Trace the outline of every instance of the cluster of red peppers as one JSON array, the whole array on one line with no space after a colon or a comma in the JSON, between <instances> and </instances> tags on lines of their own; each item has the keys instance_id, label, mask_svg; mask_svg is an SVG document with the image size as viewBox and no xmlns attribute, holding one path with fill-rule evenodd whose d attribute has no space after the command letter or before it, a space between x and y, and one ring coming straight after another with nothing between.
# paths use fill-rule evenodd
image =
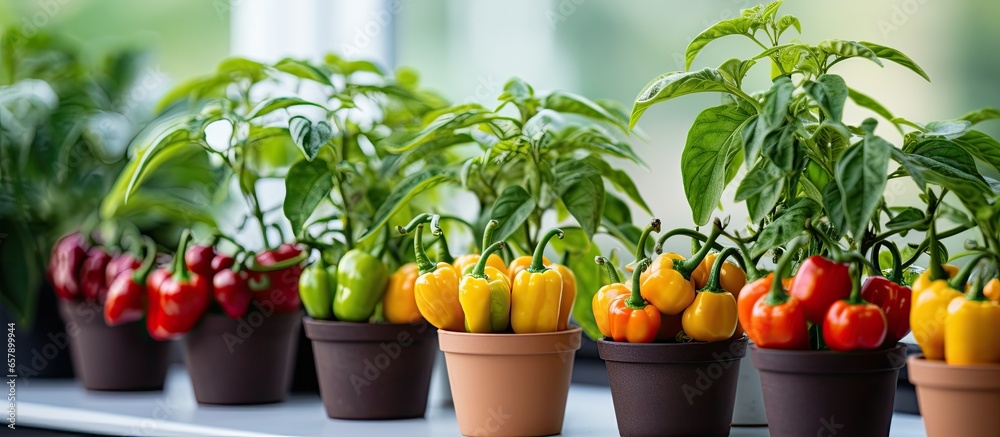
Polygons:
<instances>
[{"instance_id":1,"label":"cluster of red peppers","mask_svg":"<svg viewBox=\"0 0 1000 437\"><path fill-rule=\"evenodd\" d=\"M175 338L193 329L214 301L225 314L235 319L245 316L254 300L267 311L286 313L298 311L300 306L298 282L305 253L295 245L284 244L276 249L262 252L237 263L237 257L219 252L216 247L217 237L210 245L191 245L191 232L184 230L176 254L169 264L153 268L157 255L156 247L148 237L143 237L143 243L126 252L98 245L85 233L77 232L64 236L53 247L47 274L58 297L68 300L92 302L103 307L105 323L110 327L145 320L147 329L153 339L166 340Z\"/></svg>"}]
</instances>

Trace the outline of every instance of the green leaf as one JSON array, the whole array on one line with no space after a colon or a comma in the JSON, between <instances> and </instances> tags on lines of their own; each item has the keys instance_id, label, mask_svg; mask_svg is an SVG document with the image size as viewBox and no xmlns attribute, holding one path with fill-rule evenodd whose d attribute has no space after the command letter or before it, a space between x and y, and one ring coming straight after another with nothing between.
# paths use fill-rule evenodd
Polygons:
<instances>
[{"instance_id":1,"label":"green leaf","mask_svg":"<svg viewBox=\"0 0 1000 437\"><path fill-rule=\"evenodd\" d=\"M720 21L716 23L696 36L688 46L685 52L685 69L689 70L692 63L697 55L709 42L722 37L730 35L748 35L753 24L753 20L745 17L737 17L731 19Z\"/></svg>"},{"instance_id":2,"label":"green leaf","mask_svg":"<svg viewBox=\"0 0 1000 437\"><path fill-rule=\"evenodd\" d=\"M882 199L882 195L886 184L889 156L892 145L873 133L877 121L869 118L862 123L862 128L866 134L864 139L846 150L835 166L835 181L842 194L841 198L849 230L858 242L863 236L868 224Z\"/></svg>"},{"instance_id":3,"label":"green leaf","mask_svg":"<svg viewBox=\"0 0 1000 437\"><path fill-rule=\"evenodd\" d=\"M609 112L596 103L584 97L563 91L555 91L546 96L541 105L546 108L557 112L578 114L595 120L607 122L619 128L624 131L628 129L627 124L621 122L620 118Z\"/></svg>"},{"instance_id":4,"label":"green leaf","mask_svg":"<svg viewBox=\"0 0 1000 437\"><path fill-rule=\"evenodd\" d=\"M748 173L737 189L734 200L741 201L746 201L749 214L753 222L757 223L764 219L776 204L784 187L785 182L783 172L768 160L760 160Z\"/></svg>"},{"instance_id":5,"label":"green leaf","mask_svg":"<svg viewBox=\"0 0 1000 437\"><path fill-rule=\"evenodd\" d=\"M1000 109L994 108L984 108L979 110L967 113L960 119L968 121L974 125L984 121L1000 119Z\"/></svg>"},{"instance_id":6,"label":"green leaf","mask_svg":"<svg viewBox=\"0 0 1000 437\"><path fill-rule=\"evenodd\" d=\"M250 113L248 118L253 119L273 112L277 110L295 106L306 105L324 108L324 105L295 97L280 97L266 100L257 105Z\"/></svg>"},{"instance_id":7,"label":"green leaf","mask_svg":"<svg viewBox=\"0 0 1000 437\"><path fill-rule=\"evenodd\" d=\"M151 144L137 151L137 156L130 160L103 201L101 208L101 216L107 218L114 217L117 209L129 201L130 196L147 179L153 171L164 163L181 154L192 144L191 134L185 128L181 127L174 130L169 130L163 134Z\"/></svg>"},{"instance_id":8,"label":"green leaf","mask_svg":"<svg viewBox=\"0 0 1000 437\"><path fill-rule=\"evenodd\" d=\"M832 39L820 42L817 47L821 52L829 55L833 55L842 58L863 57L881 66L884 66L876 54L873 50L857 42Z\"/></svg>"},{"instance_id":9,"label":"green leaf","mask_svg":"<svg viewBox=\"0 0 1000 437\"><path fill-rule=\"evenodd\" d=\"M696 117L688 134L684 149L681 156L681 170L685 193L696 225L704 225L708 223L722 196L729 168L727 164L732 164L728 157L741 146L741 129L750 121L751 114L738 106L730 104L707 108Z\"/></svg>"},{"instance_id":10,"label":"green leaf","mask_svg":"<svg viewBox=\"0 0 1000 437\"><path fill-rule=\"evenodd\" d=\"M494 235L494 241L500 241L506 239L521 227L535 209L536 205L535 200L521 186L513 185L506 188L496 200L491 210L490 217L493 220L497 220L500 224Z\"/></svg>"},{"instance_id":11,"label":"green leaf","mask_svg":"<svg viewBox=\"0 0 1000 437\"><path fill-rule=\"evenodd\" d=\"M649 82L640 92L634 104L630 120L629 129L633 128L641 116L651 105L674 98L690 94L704 92L728 92L724 76L718 70L711 68L706 68L702 70L690 72L672 72L661 75Z\"/></svg>"},{"instance_id":12,"label":"green leaf","mask_svg":"<svg viewBox=\"0 0 1000 437\"><path fill-rule=\"evenodd\" d=\"M307 118L302 116L293 116L289 121L289 131L296 146L300 149L307 160L313 160L317 155L321 147L333 137L333 131L331 125L324 120L314 123Z\"/></svg>"},{"instance_id":13,"label":"green leaf","mask_svg":"<svg viewBox=\"0 0 1000 437\"><path fill-rule=\"evenodd\" d=\"M383 226L414 197L450 179L443 170L435 169L427 169L413 174L400 181L377 209L371 224L365 233L357 240L361 242L376 234L379 229Z\"/></svg>"},{"instance_id":14,"label":"green leaf","mask_svg":"<svg viewBox=\"0 0 1000 437\"><path fill-rule=\"evenodd\" d=\"M290 58L286 58L273 65L275 69L292 75L296 77L313 81L329 86L333 86L328 75L317 67L307 62Z\"/></svg>"},{"instance_id":15,"label":"green leaf","mask_svg":"<svg viewBox=\"0 0 1000 437\"><path fill-rule=\"evenodd\" d=\"M742 60L735 58L731 58L718 67L718 71L732 82L737 87L741 87L743 79L744 79L748 71L756 64L756 60Z\"/></svg>"},{"instance_id":16,"label":"green leaf","mask_svg":"<svg viewBox=\"0 0 1000 437\"><path fill-rule=\"evenodd\" d=\"M893 229L911 228L920 231L926 231L929 225L925 223L924 224L925 218L924 212L919 209L912 207L907 207L900 211L890 220L886 224L886 228Z\"/></svg>"},{"instance_id":17,"label":"green leaf","mask_svg":"<svg viewBox=\"0 0 1000 437\"><path fill-rule=\"evenodd\" d=\"M831 74L824 74L817 78L815 82L808 80L804 86L806 92L817 104L823 112L825 116L838 122L842 120L844 107L849 91L844 81L840 76Z\"/></svg>"},{"instance_id":18,"label":"green leaf","mask_svg":"<svg viewBox=\"0 0 1000 437\"><path fill-rule=\"evenodd\" d=\"M989 204L985 194L990 191L990 187L976 170L975 162L971 155L960 147L956 147L950 142L941 140L923 142L911 147L905 152L898 149L892 149L892 158L897 161L921 189L928 183L937 184L952 191L970 211L975 211L979 208Z\"/></svg>"},{"instance_id":19,"label":"green leaf","mask_svg":"<svg viewBox=\"0 0 1000 437\"><path fill-rule=\"evenodd\" d=\"M879 58L888 60L909 69L924 78L925 80L930 81L929 77L914 61L904 54L895 49L887 47L871 42L861 41L860 44L869 49Z\"/></svg>"},{"instance_id":20,"label":"green leaf","mask_svg":"<svg viewBox=\"0 0 1000 437\"><path fill-rule=\"evenodd\" d=\"M795 134L795 123L791 124L787 124L779 130L770 134L765 140L763 154L778 168L785 174L793 174L799 167L799 153L794 136Z\"/></svg>"},{"instance_id":21,"label":"green leaf","mask_svg":"<svg viewBox=\"0 0 1000 437\"><path fill-rule=\"evenodd\" d=\"M797 17L790 15L783 15L776 23L777 27L779 36L785 32L789 27L794 27L799 34L801 34L801 27L799 19Z\"/></svg>"},{"instance_id":22,"label":"green leaf","mask_svg":"<svg viewBox=\"0 0 1000 437\"><path fill-rule=\"evenodd\" d=\"M841 191L836 183L828 183L823 191L823 206L834 232L832 236L839 240L844 234L849 226Z\"/></svg>"},{"instance_id":23,"label":"green leaf","mask_svg":"<svg viewBox=\"0 0 1000 437\"><path fill-rule=\"evenodd\" d=\"M516 119L492 112L470 111L459 107L455 113L447 113L439 117L419 132L409 141L395 148L386 148L391 153L401 153L442 136L455 134L455 130L480 125L484 125L491 129L501 139L510 139L520 133L520 121Z\"/></svg>"},{"instance_id":24,"label":"green leaf","mask_svg":"<svg viewBox=\"0 0 1000 437\"><path fill-rule=\"evenodd\" d=\"M216 71L219 75L224 75L235 78L240 78L249 80L253 83L259 82L267 77L267 71L265 66L261 63L240 57L231 57L225 59L218 64Z\"/></svg>"},{"instance_id":25,"label":"green leaf","mask_svg":"<svg viewBox=\"0 0 1000 437\"><path fill-rule=\"evenodd\" d=\"M624 194L647 213L652 214L650 209L628 172L618 169L612 168L608 162L596 156L589 156L582 161L588 165L598 170L601 175L609 182L613 185L615 189Z\"/></svg>"},{"instance_id":26,"label":"green leaf","mask_svg":"<svg viewBox=\"0 0 1000 437\"><path fill-rule=\"evenodd\" d=\"M470 134L458 134L441 137L424 143L399 155L391 165L385 168L382 175L389 176L395 175L412 164L434 156L444 152L448 149L458 145L472 143L474 140Z\"/></svg>"},{"instance_id":27,"label":"green leaf","mask_svg":"<svg viewBox=\"0 0 1000 437\"><path fill-rule=\"evenodd\" d=\"M971 122L964 120L956 120L954 121L933 121L926 124L924 132L915 133L920 138L938 138L948 140L952 140L961 137L971 130Z\"/></svg>"},{"instance_id":28,"label":"green leaf","mask_svg":"<svg viewBox=\"0 0 1000 437\"><path fill-rule=\"evenodd\" d=\"M810 198L797 198L778 212L777 217L765 226L758 236L752 248L752 255L755 259L773 248L786 243L803 233L806 220L814 217L821 210L821 206Z\"/></svg>"},{"instance_id":29,"label":"green leaf","mask_svg":"<svg viewBox=\"0 0 1000 437\"><path fill-rule=\"evenodd\" d=\"M881 104L872 98L852 88L848 88L848 96L853 102L859 106L870 110L888 120L892 120L895 118L890 111Z\"/></svg>"},{"instance_id":30,"label":"green leaf","mask_svg":"<svg viewBox=\"0 0 1000 437\"><path fill-rule=\"evenodd\" d=\"M290 168L285 179L285 188L286 192L283 207L284 213L296 235L302 235L306 222L323 199L330 195L331 191L334 187L334 175L327 161L319 158L311 161L305 160L300 161Z\"/></svg>"},{"instance_id":31,"label":"green leaf","mask_svg":"<svg viewBox=\"0 0 1000 437\"><path fill-rule=\"evenodd\" d=\"M1000 142L990 136L975 130L970 130L962 136L951 141L960 147L974 157L992 166L994 170L1000 171Z\"/></svg>"},{"instance_id":32,"label":"green leaf","mask_svg":"<svg viewBox=\"0 0 1000 437\"><path fill-rule=\"evenodd\" d=\"M577 221L591 240L597 231L603 213L605 202L605 191L602 177L596 173L585 177L580 177L563 188L560 197L569 212Z\"/></svg>"},{"instance_id":33,"label":"green leaf","mask_svg":"<svg viewBox=\"0 0 1000 437\"><path fill-rule=\"evenodd\" d=\"M765 94L761 114L742 128L743 150L745 162L748 168L754 165L770 134L779 130L784 123L794 87L789 78L784 75L775 79L771 87Z\"/></svg>"}]
</instances>

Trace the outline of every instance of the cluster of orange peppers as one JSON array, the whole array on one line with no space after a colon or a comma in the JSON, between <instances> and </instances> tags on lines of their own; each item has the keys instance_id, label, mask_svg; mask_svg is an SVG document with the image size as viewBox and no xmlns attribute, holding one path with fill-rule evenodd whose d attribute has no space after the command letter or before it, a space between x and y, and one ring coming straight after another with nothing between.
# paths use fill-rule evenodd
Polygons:
<instances>
[{"instance_id":1,"label":"cluster of orange peppers","mask_svg":"<svg viewBox=\"0 0 1000 437\"><path fill-rule=\"evenodd\" d=\"M550 263L543 255L547 243L554 237L563 238L563 232L556 227L545 233L536 247L533 256L520 256L507 265L496 252L504 248L504 242L492 242L493 234L500 224L493 219L487 224L483 238L483 253L460 256L451 263L430 261L423 246L422 237L423 225L437 220L437 216L423 214L399 231L404 234L414 232L415 263L405 265L390 277L388 290L383 301L383 312L390 323L410 323L423 319L439 329L477 333L533 333L561 331L567 329L568 321L577 292L575 275L564 265Z\"/></svg>"},{"instance_id":2,"label":"cluster of orange peppers","mask_svg":"<svg viewBox=\"0 0 1000 437\"><path fill-rule=\"evenodd\" d=\"M598 257L596 263L606 265L612 283L600 289L593 297L592 310L599 329L604 336L620 342L645 343L659 340L666 341L682 338L707 342L721 341L743 335L738 329L737 305L735 296L745 284L746 274L743 269L726 260L737 253L734 248L727 248L717 253L710 252L722 230L721 223L716 222L704 245L688 260L675 253L664 253L652 260L645 256L645 244L651 232L659 232L660 220L654 219L643 231L637 246L635 263L627 267L632 269L632 280L622 284L615 268L606 258ZM673 231L664 235L657 247L662 247L663 240L677 232Z\"/></svg>"}]
</instances>

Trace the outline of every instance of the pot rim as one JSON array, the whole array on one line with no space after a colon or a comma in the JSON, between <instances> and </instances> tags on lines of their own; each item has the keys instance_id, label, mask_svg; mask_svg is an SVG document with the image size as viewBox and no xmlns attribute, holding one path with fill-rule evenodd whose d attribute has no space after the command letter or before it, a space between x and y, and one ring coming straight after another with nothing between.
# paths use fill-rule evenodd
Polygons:
<instances>
[{"instance_id":1,"label":"pot rim","mask_svg":"<svg viewBox=\"0 0 1000 437\"><path fill-rule=\"evenodd\" d=\"M812 374L843 374L897 371L905 365L905 347L901 342L890 348L881 348L872 350L850 351L844 351L789 350L762 348L755 345L750 346L751 355L754 366L761 371L785 373ZM900 358L894 359L894 355Z\"/></svg>"},{"instance_id":2,"label":"pot rim","mask_svg":"<svg viewBox=\"0 0 1000 437\"><path fill-rule=\"evenodd\" d=\"M1000 389L1000 364L952 365L944 361L928 360L922 353L911 355L907 360L910 382L916 386L933 387L945 389L986 391Z\"/></svg>"},{"instance_id":3,"label":"pot rim","mask_svg":"<svg viewBox=\"0 0 1000 437\"><path fill-rule=\"evenodd\" d=\"M333 320L323 320L315 319L309 316L304 316L302 320L306 337L313 341L330 342L370 342L397 341L402 333L408 333L415 342L432 336L435 330L432 326L425 322L416 324L410 323L397 324L387 323L349 322Z\"/></svg>"},{"instance_id":4,"label":"pot rim","mask_svg":"<svg viewBox=\"0 0 1000 437\"><path fill-rule=\"evenodd\" d=\"M605 338L597 339L600 357L605 361L629 363L655 363L659 364L721 362L741 360L746 354L748 336L744 336L716 342L664 343L638 343L618 342Z\"/></svg>"},{"instance_id":5,"label":"pot rim","mask_svg":"<svg viewBox=\"0 0 1000 437\"><path fill-rule=\"evenodd\" d=\"M561 331L538 333L514 334L506 333L472 333L437 329L440 349L446 353L452 353L474 355L540 355L544 354L574 352L580 348L582 337L582 329L578 327L574 327Z\"/></svg>"}]
</instances>

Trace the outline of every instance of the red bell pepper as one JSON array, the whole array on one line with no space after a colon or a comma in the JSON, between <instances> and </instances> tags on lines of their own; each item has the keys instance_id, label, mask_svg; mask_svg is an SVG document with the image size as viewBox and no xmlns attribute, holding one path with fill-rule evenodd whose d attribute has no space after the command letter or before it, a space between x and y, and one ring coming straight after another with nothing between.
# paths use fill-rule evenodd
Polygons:
<instances>
[{"instance_id":1,"label":"red bell pepper","mask_svg":"<svg viewBox=\"0 0 1000 437\"><path fill-rule=\"evenodd\" d=\"M219 253L212 260L211 264L211 268L213 272L217 273L225 269L231 269L235 264L235 258L231 256L224 254Z\"/></svg>"},{"instance_id":2,"label":"red bell pepper","mask_svg":"<svg viewBox=\"0 0 1000 437\"><path fill-rule=\"evenodd\" d=\"M754 302L751 312L749 326L743 328L759 348L790 349L790 350L807 349L809 345L808 327L805 309L796 297L787 294L783 282L783 274L789 269L792 257L802 242L801 237L791 243L780 260L772 279L770 288L768 293ZM740 302L748 304L745 300Z\"/></svg>"},{"instance_id":3,"label":"red bell pepper","mask_svg":"<svg viewBox=\"0 0 1000 437\"><path fill-rule=\"evenodd\" d=\"M103 247L93 247L88 250L86 258L83 262L80 271L80 285L83 298L93 301L100 301L107 292L106 269L111 257Z\"/></svg>"},{"instance_id":4,"label":"red bell pepper","mask_svg":"<svg viewBox=\"0 0 1000 437\"><path fill-rule=\"evenodd\" d=\"M808 258L802 263L793 279L789 293L798 300L805 311L808 320L816 324L823 324L828 308L838 300L847 299L851 291L851 278L848 272L850 264L837 262L819 255L815 255Z\"/></svg>"},{"instance_id":5,"label":"red bell pepper","mask_svg":"<svg viewBox=\"0 0 1000 437\"><path fill-rule=\"evenodd\" d=\"M154 339L163 340L175 338L191 330L199 321L209 304L211 292L209 279L188 270L184 258L190 235L186 229L182 236L170 270L162 266L150 275L148 282L149 307L147 317L147 330Z\"/></svg>"},{"instance_id":6,"label":"red bell pepper","mask_svg":"<svg viewBox=\"0 0 1000 437\"><path fill-rule=\"evenodd\" d=\"M770 291L773 280L773 273L770 273L763 277L747 284L741 289L737 299L738 305L738 314L739 326L744 332L749 332L752 321L753 308L757 301L766 295Z\"/></svg>"},{"instance_id":7,"label":"red bell pepper","mask_svg":"<svg viewBox=\"0 0 1000 437\"><path fill-rule=\"evenodd\" d=\"M133 271L137 269L141 266L143 260L130 252L125 252L115 255L113 255L106 268L105 273L105 282L110 285L123 273Z\"/></svg>"},{"instance_id":8,"label":"red bell pepper","mask_svg":"<svg viewBox=\"0 0 1000 437\"><path fill-rule=\"evenodd\" d=\"M210 279L215 272L212 267L212 262L216 256L216 251L214 246L198 245L192 245L184 254L184 261L188 270L196 274Z\"/></svg>"},{"instance_id":9,"label":"red bell pepper","mask_svg":"<svg viewBox=\"0 0 1000 437\"><path fill-rule=\"evenodd\" d=\"M829 309L823 324L823 337L826 344L830 349L840 351L848 351L862 349L875 349L881 346L886 338L888 327L886 316L878 306L864 301L861 297L860 271L851 266L852 290L848 299L835 302Z\"/></svg>"},{"instance_id":10,"label":"red bell pepper","mask_svg":"<svg viewBox=\"0 0 1000 437\"><path fill-rule=\"evenodd\" d=\"M152 241L147 239L147 252L144 259L139 266L125 270L116 276L109 286L103 310L105 322L109 326L115 326L139 320L143 317L145 311L147 287L146 282L156 257L156 248Z\"/></svg>"},{"instance_id":11,"label":"red bell pepper","mask_svg":"<svg viewBox=\"0 0 1000 437\"><path fill-rule=\"evenodd\" d=\"M299 311L301 302L298 290L298 282L302 272L301 262L307 258L308 254L296 245L284 243L278 249L261 252L255 256L255 265L251 267L249 286L253 293L253 300L259 302L266 307L271 304L277 313L289 313Z\"/></svg>"},{"instance_id":12,"label":"red bell pepper","mask_svg":"<svg viewBox=\"0 0 1000 437\"><path fill-rule=\"evenodd\" d=\"M248 276L245 270L241 270L241 266L237 265L235 269L225 268L217 271L213 277L212 281L213 287L213 295L216 301L227 315L234 319L238 319L244 316L248 309L249 304L254 297L248 286Z\"/></svg>"},{"instance_id":13,"label":"red bell pepper","mask_svg":"<svg viewBox=\"0 0 1000 437\"><path fill-rule=\"evenodd\" d=\"M79 274L87 254L87 245L81 233L75 232L62 237L53 247L47 272L50 282L58 297L69 300L78 298L81 293Z\"/></svg>"},{"instance_id":14,"label":"red bell pepper","mask_svg":"<svg viewBox=\"0 0 1000 437\"><path fill-rule=\"evenodd\" d=\"M901 284L902 272L898 250L892 243L880 242L872 249L871 260L876 272L882 272L878 262L879 246L886 246L893 258L893 265L890 278L879 276L870 276L863 284L861 290L861 298L880 307L885 315L888 323L888 331L883 345L890 345L896 343L910 332L910 313L912 294L911 288Z\"/></svg>"}]
</instances>

